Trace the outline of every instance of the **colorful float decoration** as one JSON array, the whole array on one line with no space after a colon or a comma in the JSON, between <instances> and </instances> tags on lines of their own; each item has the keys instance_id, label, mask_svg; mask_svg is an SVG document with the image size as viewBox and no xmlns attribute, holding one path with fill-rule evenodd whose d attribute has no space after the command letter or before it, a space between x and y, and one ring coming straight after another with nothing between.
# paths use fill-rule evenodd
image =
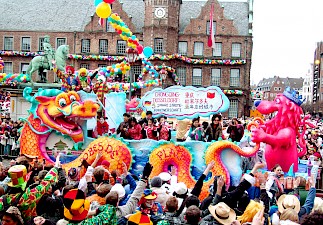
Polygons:
<instances>
[{"instance_id":1,"label":"colorful float decoration","mask_svg":"<svg viewBox=\"0 0 323 225\"><path fill-rule=\"evenodd\" d=\"M310 118L305 115L302 119L303 111L301 107L300 107L304 100L301 100L297 92L288 87L287 87L283 94L277 94L276 98L272 101L256 101L255 104L256 108L261 114L266 115L273 113L276 113L275 117L268 121L253 129L252 130L252 141L256 143L262 142L267 144L265 151L266 162L269 169L273 168L275 164L279 164L282 168L283 171L287 172L292 164L294 164L294 172L298 171L298 158L303 156L306 152L306 144L304 138L305 126L311 124L306 120ZM302 151L298 152L297 144ZM295 142L298 137L298 144Z\"/></svg>"},{"instance_id":2,"label":"colorful float decoration","mask_svg":"<svg viewBox=\"0 0 323 225\"><path fill-rule=\"evenodd\" d=\"M12 74L0 73L0 85L3 86L16 86L20 83L26 83L31 81L31 79L29 75L27 74Z\"/></svg>"}]
</instances>

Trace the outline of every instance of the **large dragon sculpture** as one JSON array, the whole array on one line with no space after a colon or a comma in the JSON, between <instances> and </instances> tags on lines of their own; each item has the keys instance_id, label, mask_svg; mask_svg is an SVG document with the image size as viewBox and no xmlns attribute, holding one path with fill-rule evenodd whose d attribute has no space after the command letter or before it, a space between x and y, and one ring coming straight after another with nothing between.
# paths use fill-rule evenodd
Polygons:
<instances>
[{"instance_id":1,"label":"large dragon sculpture","mask_svg":"<svg viewBox=\"0 0 323 225\"><path fill-rule=\"evenodd\" d=\"M82 128L80 124L81 120L91 118L96 116L99 105L95 102L89 100L81 101L80 95L76 92L73 91L66 93L62 91L54 89L46 89L48 90L39 89L37 93L33 96L29 95L32 93L32 88L28 87L23 90L24 98L31 103L31 107L29 111L29 117L25 120L26 123L21 132L21 153L30 155L37 156L41 159L46 159L49 163L53 162L46 152L46 142L49 136L53 132L57 132L70 137L74 141L75 145L74 145L77 149L84 141L84 136Z\"/></svg>"},{"instance_id":2,"label":"large dragon sculpture","mask_svg":"<svg viewBox=\"0 0 323 225\"><path fill-rule=\"evenodd\" d=\"M255 102L256 107L259 112L266 115L273 113L277 114L270 120L258 126L260 127L252 129L252 141L258 143L262 142L266 143L265 154L268 169L273 168L275 164L279 164L282 168L284 172L287 172L292 164L294 164L294 172L298 171L298 157L303 156L306 152L306 144L304 139L305 125L313 126L306 120L310 117L308 116L303 116L303 111L300 106L303 101L299 97L297 92L287 87L283 94L277 94L276 98L272 101L259 101ZM299 145L300 151L297 150Z\"/></svg>"}]
</instances>

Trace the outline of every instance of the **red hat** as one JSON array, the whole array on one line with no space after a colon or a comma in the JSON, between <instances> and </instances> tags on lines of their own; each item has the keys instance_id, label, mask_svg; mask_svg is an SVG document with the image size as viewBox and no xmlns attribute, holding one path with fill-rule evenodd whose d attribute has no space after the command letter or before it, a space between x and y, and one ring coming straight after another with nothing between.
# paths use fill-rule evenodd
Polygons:
<instances>
[{"instance_id":1,"label":"red hat","mask_svg":"<svg viewBox=\"0 0 323 225\"><path fill-rule=\"evenodd\" d=\"M320 153L318 152L316 152L312 155L318 158L319 159L323 158L322 157Z\"/></svg>"},{"instance_id":2,"label":"red hat","mask_svg":"<svg viewBox=\"0 0 323 225\"><path fill-rule=\"evenodd\" d=\"M74 67L69 65L70 66L66 66L66 71L67 73L70 69L73 75L75 71Z\"/></svg>"},{"instance_id":3,"label":"red hat","mask_svg":"<svg viewBox=\"0 0 323 225\"><path fill-rule=\"evenodd\" d=\"M102 166L105 166L109 168L110 164L107 160L103 160L101 163Z\"/></svg>"}]
</instances>

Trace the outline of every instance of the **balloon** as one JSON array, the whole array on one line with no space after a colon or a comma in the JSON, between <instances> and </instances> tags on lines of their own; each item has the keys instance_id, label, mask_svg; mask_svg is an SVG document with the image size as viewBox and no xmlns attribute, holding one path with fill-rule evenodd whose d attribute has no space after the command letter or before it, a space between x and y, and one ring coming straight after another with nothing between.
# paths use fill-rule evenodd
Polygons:
<instances>
[{"instance_id":1,"label":"balloon","mask_svg":"<svg viewBox=\"0 0 323 225\"><path fill-rule=\"evenodd\" d=\"M102 0L94 0L94 5L97 6L101 3L102 3Z\"/></svg>"},{"instance_id":2,"label":"balloon","mask_svg":"<svg viewBox=\"0 0 323 225\"><path fill-rule=\"evenodd\" d=\"M144 55L148 58L152 55L153 55L153 49L150 47L145 47L143 50Z\"/></svg>"},{"instance_id":3,"label":"balloon","mask_svg":"<svg viewBox=\"0 0 323 225\"><path fill-rule=\"evenodd\" d=\"M142 45L138 45L137 48L138 53L141 54L143 51L143 46Z\"/></svg>"},{"instance_id":4,"label":"balloon","mask_svg":"<svg viewBox=\"0 0 323 225\"><path fill-rule=\"evenodd\" d=\"M105 3L111 4L116 0L103 0Z\"/></svg>"},{"instance_id":5,"label":"balloon","mask_svg":"<svg viewBox=\"0 0 323 225\"><path fill-rule=\"evenodd\" d=\"M101 18L108 18L111 14L111 9L110 5L104 2L102 2L97 6L96 11L97 15Z\"/></svg>"},{"instance_id":6,"label":"balloon","mask_svg":"<svg viewBox=\"0 0 323 225\"><path fill-rule=\"evenodd\" d=\"M136 40L136 36L134 35L133 34L131 38L133 39L131 40Z\"/></svg>"},{"instance_id":7,"label":"balloon","mask_svg":"<svg viewBox=\"0 0 323 225\"><path fill-rule=\"evenodd\" d=\"M146 112L143 111L141 114L141 118L144 119L146 116Z\"/></svg>"}]
</instances>

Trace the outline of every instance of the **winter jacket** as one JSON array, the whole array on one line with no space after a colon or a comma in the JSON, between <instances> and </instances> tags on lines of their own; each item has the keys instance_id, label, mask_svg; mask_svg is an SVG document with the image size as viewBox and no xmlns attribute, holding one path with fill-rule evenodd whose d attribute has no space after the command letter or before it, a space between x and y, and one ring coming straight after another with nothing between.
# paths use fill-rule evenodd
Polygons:
<instances>
[{"instance_id":1,"label":"winter jacket","mask_svg":"<svg viewBox=\"0 0 323 225\"><path fill-rule=\"evenodd\" d=\"M143 193L146 186L146 182L142 181L139 181L136 188L127 202L126 205L120 206L119 205L116 209L116 212L117 218L121 218L122 217L134 213L138 205L138 203L141 198Z\"/></svg>"},{"instance_id":2,"label":"winter jacket","mask_svg":"<svg viewBox=\"0 0 323 225\"><path fill-rule=\"evenodd\" d=\"M53 167L47 174L42 182L34 188L30 189L31 188L26 188L26 189L20 198L18 202L17 206L21 212L22 216L25 221L29 221L33 216L37 216L36 209L36 205L44 193L49 193L49 191L52 183L57 182L58 177L58 173L57 168ZM16 199L19 195L19 193L15 194L9 195L6 196L7 204L10 204L16 200ZM1 197L0 198L0 211L4 210L3 196Z\"/></svg>"},{"instance_id":3,"label":"winter jacket","mask_svg":"<svg viewBox=\"0 0 323 225\"><path fill-rule=\"evenodd\" d=\"M215 127L214 124L211 123L208 127L206 131L207 141L209 142L214 141L212 140L218 141L219 138L222 137L222 126L220 124Z\"/></svg>"},{"instance_id":4,"label":"winter jacket","mask_svg":"<svg viewBox=\"0 0 323 225\"><path fill-rule=\"evenodd\" d=\"M152 187L151 190L157 194L157 199L156 197L155 202L156 202L160 203L164 208L166 205L166 203L168 199L171 196L167 194L165 189L160 187Z\"/></svg>"}]
</instances>

